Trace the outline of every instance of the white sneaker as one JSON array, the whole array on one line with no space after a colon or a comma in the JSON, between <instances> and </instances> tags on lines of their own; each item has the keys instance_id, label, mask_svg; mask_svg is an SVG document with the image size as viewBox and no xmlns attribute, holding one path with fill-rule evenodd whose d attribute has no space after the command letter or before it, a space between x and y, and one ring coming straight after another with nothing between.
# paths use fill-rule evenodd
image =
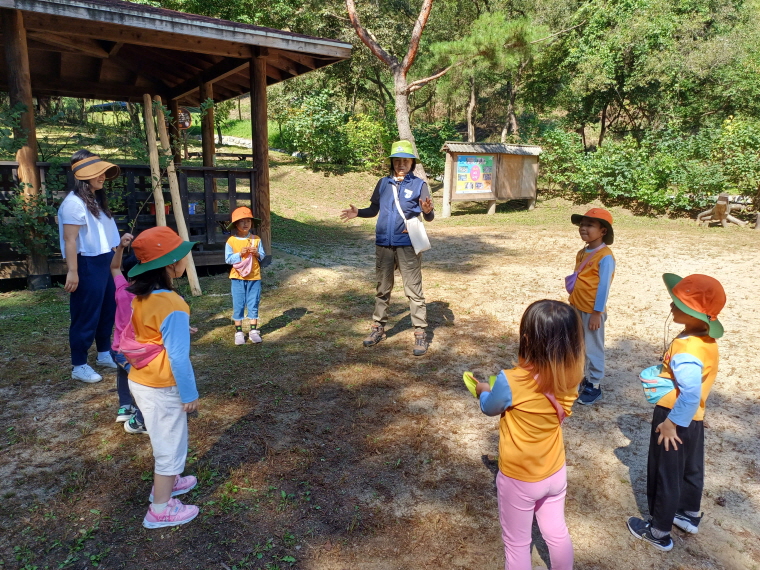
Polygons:
<instances>
[{"instance_id":1,"label":"white sneaker","mask_svg":"<svg viewBox=\"0 0 760 570\"><path fill-rule=\"evenodd\" d=\"M244 345L246 341L245 342L245 337L243 331L239 331L235 333L235 345Z\"/></svg>"},{"instance_id":2,"label":"white sneaker","mask_svg":"<svg viewBox=\"0 0 760 570\"><path fill-rule=\"evenodd\" d=\"M82 365L73 367L72 372L72 379L81 381L87 383L96 383L102 381L102 376L93 370L94 369L87 364Z\"/></svg>"},{"instance_id":3,"label":"white sneaker","mask_svg":"<svg viewBox=\"0 0 760 570\"><path fill-rule=\"evenodd\" d=\"M260 335L260 331L252 329L249 333L249 338L252 343L261 343L262 339Z\"/></svg>"},{"instance_id":4,"label":"white sneaker","mask_svg":"<svg viewBox=\"0 0 760 570\"><path fill-rule=\"evenodd\" d=\"M106 354L104 355L99 355L95 362L96 365L108 368L116 369L118 367L116 363L110 354Z\"/></svg>"}]
</instances>

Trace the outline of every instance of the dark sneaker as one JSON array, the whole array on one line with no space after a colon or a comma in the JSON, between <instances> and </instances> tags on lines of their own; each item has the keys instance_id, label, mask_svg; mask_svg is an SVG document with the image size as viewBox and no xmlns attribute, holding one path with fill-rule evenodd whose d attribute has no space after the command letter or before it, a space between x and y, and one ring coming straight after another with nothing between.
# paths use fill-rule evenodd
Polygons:
<instances>
[{"instance_id":1,"label":"dark sneaker","mask_svg":"<svg viewBox=\"0 0 760 570\"><path fill-rule=\"evenodd\" d=\"M363 345L366 347L374 346L375 345L386 338L383 325L373 325L370 333L363 341Z\"/></svg>"},{"instance_id":2,"label":"dark sneaker","mask_svg":"<svg viewBox=\"0 0 760 570\"><path fill-rule=\"evenodd\" d=\"M594 388L590 382L586 382L585 386L580 393L578 400L580 404L586 405L590 405L602 398L602 392L601 388Z\"/></svg>"},{"instance_id":3,"label":"dark sneaker","mask_svg":"<svg viewBox=\"0 0 760 570\"><path fill-rule=\"evenodd\" d=\"M701 520L702 516L696 517L691 516L679 510L676 514L674 518L673 524L683 531L692 534L698 534L698 527Z\"/></svg>"},{"instance_id":4,"label":"dark sneaker","mask_svg":"<svg viewBox=\"0 0 760 570\"><path fill-rule=\"evenodd\" d=\"M144 424L140 422L133 416L129 420L124 423L124 428L127 433L134 434L148 434L147 430Z\"/></svg>"},{"instance_id":5,"label":"dark sneaker","mask_svg":"<svg viewBox=\"0 0 760 570\"><path fill-rule=\"evenodd\" d=\"M136 411L135 407L131 405L125 405L127 406L122 406L118 409L116 421L117 423L125 422L132 418Z\"/></svg>"},{"instance_id":6,"label":"dark sneaker","mask_svg":"<svg viewBox=\"0 0 760 570\"><path fill-rule=\"evenodd\" d=\"M628 528L632 535L651 544L656 548L662 551L670 551L673 547L673 542L669 534L661 538L656 538L652 535L651 528L651 523L645 521L636 517L630 517L627 522Z\"/></svg>"},{"instance_id":7,"label":"dark sneaker","mask_svg":"<svg viewBox=\"0 0 760 570\"><path fill-rule=\"evenodd\" d=\"M424 355L427 351L429 345L427 341L427 337L425 329L420 331L415 331L414 336L414 341L413 356L419 356Z\"/></svg>"}]
</instances>

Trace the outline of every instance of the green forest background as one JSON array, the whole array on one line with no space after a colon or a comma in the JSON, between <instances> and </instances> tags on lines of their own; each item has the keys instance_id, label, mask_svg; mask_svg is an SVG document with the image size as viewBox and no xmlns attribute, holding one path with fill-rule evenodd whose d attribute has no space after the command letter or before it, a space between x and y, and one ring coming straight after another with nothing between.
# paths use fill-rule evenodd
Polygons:
<instances>
[{"instance_id":1,"label":"green forest background","mask_svg":"<svg viewBox=\"0 0 760 570\"><path fill-rule=\"evenodd\" d=\"M408 79L410 83L449 70L408 95L413 134L426 171L435 177L443 172L442 142L450 139L542 145L539 188L583 202L599 198L603 203L625 205L641 212L692 215L714 201L718 194L744 195L760 206L760 51L760 0L434 0ZM392 71L362 43L349 19L346 0L144 0L140 3L345 41L355 46L351 60L269 87L270 146L300 153L313 166L323 163L370 170L380 169L390 142L398 137ZM401 60L408 51L411 34L425 0L360 0L355 5L363 26L387 53ZM247 121L237 121L235 100L217 106L218 132L247 136ZM116 137L111 126L100 125L100 136ZM140 124L124 113L123 128ZM56 116L66 115L66 102L59 103ZM77 103L71 102L68 117L76 116ZM122 142L116 148L134 148Z\"/></svg>"}]
</instances>

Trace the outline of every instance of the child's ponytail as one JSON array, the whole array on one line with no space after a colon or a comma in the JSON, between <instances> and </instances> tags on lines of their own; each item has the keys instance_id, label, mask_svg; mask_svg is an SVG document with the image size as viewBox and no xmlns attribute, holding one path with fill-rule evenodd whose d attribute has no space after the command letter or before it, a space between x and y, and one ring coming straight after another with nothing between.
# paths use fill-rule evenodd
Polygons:
<instances>
[{"instance_id":1,"label":"child's ponytail","mask_svg":"<svg viewBox=\"0 0 760 570\"><path fill-rule=\"evenodd\" d=\"M524 313L520 324L519 365L530 370L537 376L536 381L541 391L551 393L566 393L576 389L583 376L585 357L585 349L583 327L580 315L576 309L566 303L550 300L542 300L531 303Z\"/></svg>"}]
</instances>

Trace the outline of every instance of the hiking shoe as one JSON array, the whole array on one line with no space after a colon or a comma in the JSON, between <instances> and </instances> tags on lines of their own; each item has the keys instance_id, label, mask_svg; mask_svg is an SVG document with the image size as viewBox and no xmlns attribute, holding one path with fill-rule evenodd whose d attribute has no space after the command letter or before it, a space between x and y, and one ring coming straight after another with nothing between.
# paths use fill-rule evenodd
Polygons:
<instances>
[{"instance_id":1,"label":"hiking shoe","mask_svg":"<svg viewBox=\"0 0 760 570\"><path fill-rule=\"evenodd\" d=\"M95 362L95 364L102 367L114 369L118 368L117 364L114 360L111 355L107 353L108 354L100 355L98 356Z\"/></svg>"},{"instance_id":2,"label":"hiking shoe","mask_svg":"<svg viewBox=\"0 0 760 570\"><path fill-rule=\"evenodd\" d=\"M150 506L146 515L143 521L143 527L151 529L168 527L181 525L190 522L198 515L199 511L197 506L183 504L178 499L172 498L169 501L165 509L160 513L156 513L153 509L153 505Z\"/></svg>"},{"instance_id":3,"label":"hiking shoe","mask_svg":"<svg viewBox=\"0 0 760 570\"><path fill-rule=\"evenodd\" d=\"M234 339L234 344L237 345L244 345L246 341L245 342L245 337L243 332L238 330L235 334Z\"/></svg>"},{"instance_id":4,"label":"hiking shoe","mask_svg":"<svg viewBox=\"0 0 760 570\"><path fill-rule=\"evenodd\" d=\"M147 430L144 424L138 421L134 415L128 420L124 424L124 429L127 433L134 434L148 434Z\"/></svg>"},{"instance_id":5,"label":"hiking shoe","mask_svg":"<svg viewBox=\"0 0 760 570\"><path fill-rule=\"evenodd\" d=\"M96 372L87 364L78 366L74 366L72 370L72 379L81 381L87 383L96 383L102 381L102 376Z\"/></svg>"},{"instance_id":6,"label":"hiking shoe","mask_svg":"<svg viewBox=\"0 0 760 570\"><path fill-rule=\"evenodd\" d=\"M703 515L696 517L688 515L679 509L675 515L673 524L683 531L692 534L698 534L698 526Z\"/></svg>"},{"instance_id":7,"label":"hiking shoe","mask_svg":"<svg viewBox=\"0 0 760 570\"><path fill-rule=\"evenodd\" d=\"M188 492L197 486L197 478L191 475L183 477L177 475L172 490L171 496L174 497ZM152 488L149 497L149 501L152 503L154 499L154 488Z\"/></svg>"},{"instance_id":8,"label":"hiking shoe","mask_svg":"<svg viewBox=\"0 0 760 570\"><path fill-rule=\"evenodd\" d=\"M630 517L627 522L628 528L632 535L651 544L656 548L663 551L670 551L673 547L673 542L669 534L661 538L655 538L651 532L651 523L636 517Z\"/></svg>"},{"instance_id":9,"label":"hiking shoe","mask_svg":"<svg viewBox=\"0 0 760 570\"><path fill-rule=\"evenodd\" d=\"M428 346L426 330L414 331L414 341L413 356L419 356L423 355L427 352Z\"/></svg>"},{"instance_id":10,"label":"hiking shoe","mask_svg":"<svg viewBox=\"0 0 760 570\"><path fill-rule=\"evenodd\" d=\"M127 406L122 406L118 409L116 421L117 423L126 422L130 420L136 412L136 408L131 405L125 405Z\"/></svg>"},{"instance_id":11,"label":"hiking shoe","mask_svg":"<svg viewBox=\"0 0 760 570\"><path fill-rule=\"evenodd\" d=\"M586 405L590 405L602 398L602 392L601 388L595 388L590 382L586 382L586 384L582 391L580 392L578 400L580 404Z\"/></svg>"},{"instance_id":12,"label":"hiking shoe","mask_svg":"<svg viewBox=\"0 0 760 570\"><path fill-rule=\"evenodd\" d=\"M257 344L262 342L262 339L260 335L260 331L259 330L251 329L249 332L249 339L252 343Z\"/></svg>"},{"instance_id":13,"label":"hiking shoe","mask_svg":"<svg viewBox=\"0 0 760 570\"><path fill-rule=\"evenodd\" d=\"M363 340L363 345L366 347L374 346L375 345L386 338L384 327L381 325L372 325L370 334Z\"/></svg>"}]
</instances>

